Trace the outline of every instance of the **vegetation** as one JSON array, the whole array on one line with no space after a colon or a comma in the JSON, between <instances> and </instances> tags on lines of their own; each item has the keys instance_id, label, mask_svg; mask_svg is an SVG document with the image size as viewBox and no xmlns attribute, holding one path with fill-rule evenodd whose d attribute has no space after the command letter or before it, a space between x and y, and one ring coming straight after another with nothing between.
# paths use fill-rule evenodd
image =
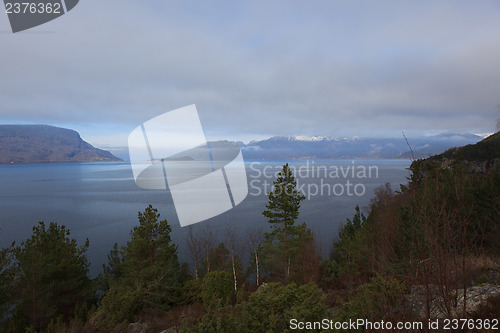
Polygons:
<instances>
[{"instance_id":1,"label":"vegetation","mask_svg":"<svg viewBox=\"0 0 500 333\"><path fill-rule=\"evenodd\" d=\"M264 269L271 280L287 283L291 276L293 281L306 283L314 279L317 266L315 245L311 230L305 224L295 225L299 215L300 203L306 198L296 188L297 184L287 163L285 164L273 184L273 189L268 195L269 200L263 215L267 217L272 229L271 232L264 233L264 242L260 247Z\"/></svg>"},{"instance_id":2,"label":"vegetation","mask_svg":"<svg viewBox=\"0 0 500 333\"><path fill-rule=\"evenodd\" d=\"M183 327L185 332L290 332L289 323L292 318L301 321L321 321L326 315L325 297L314 283L299 285L293 283L286 285L279 283L269 283L264 285L256 292L252 294L246 302L239 303L234 306L211 308L197 325Z\"/></svg>"},{"instance_id":3,"label":"vegetation","mask_svg":"<svg viewBox=\"0 0 500 333\"><path fill-rule=\"evenodd\" d=\"M224 306L230 304L234 293L232 277L230 273L222 271L213 271L205 276L201 295L203 302L204 306L207 308Z\"/></svg>"},{"instance_id":4,"label":"vegetation","mask_svg":"<svg viewBox=\"0 0 500 333\"><path fill-rule=\"evenodd\" d=\"M53 320L69 320L77 307L86 302L92 294L90 281L88 277L88 263L85 254L89 244L88 240L83 246L79 247L74 239L69 238L70 231L63 227L51 222L47 229L44 222L40 222L38 226L33 227L33 236L11 250L14 263L6 270L11 279L9 297L15 308L11 318L9 331L16 332L24 332L24 327L30 327L35 330L43 329Z\"/></svg>"},{"instance_id":5,"label":"vegetation","mask_svg":"<svg viewBox=\"0 0 500 333\"><path fill-rule=\"evenodd\" d=\"M457 160L451 168L445 167L434 159L413 162L411 166L412 175L407 186L402 186L399 192L394 193L388 184L378 189L366 218L357 207L354 218L346 223L339 233L339 239L334 245L330 257L321 263L321 285L348 293L340 293L339 310L335 315L336 321L348 318L370 318L380 320L425 320L438 317L458 318L468 318L470 314L464 305L460 306L460 293L480 281L488 280L484 271L497 268L500 252L498 241L500 234L500 166L493 167L485 174L481 172L471 172L469 161ZM489 153L488 160L500 157L500 150L496 150L495 154ZM407 309L419 303L423 303L420 309ZM488 258L489 264L484 264L484 258Z\"/></svg>"},{"instance_id":6,"label":"vegetation","mask_svg":"<svg viewBox=\"0 0 500 333\"><path fill-rule=\"evenodd\" d=\"M291 260L288 245L289 238L294 238L297 234L294 224L299 214L300 202L306 198L298 192L296 188L296 182L287 163L286 163L273 184L273 190L268 194L269 200L263 215L269 218L269 223L273 224L273 231L265 234L268 254L269 261L274 260L274 266L280 257L283 264L284 280L286 282L290 274ZM269 253L278 248L282 255L275 253Z\"/></svg>"},{"instance_id":7,"label":"vegetation","mask_svg":"<svg viewBox=\"0 0 500 333\"><path fill-rule=\"evenodd\" d=\"M33 236L17 246L0 250L0 323L3 332L125 332L132 322L157 332L173 327L179 332L291 332L291 320L315 323L324 319L341 322L363 318L373 321L424 321L435 318L499 318L499 293L478 304L461 296L474 285L478 288L500 283L500 246L500 165L490 163L487 172L472 172L469 159L456 158L451 167L434 159L414 161L408 184L395 192L388 183L377 190L369 208L364 212L357 206L352 217L343 225L328 257L322 259L318 254L316 242L306 223L298 223L300 204L303 199L288 165L284 165L276 180L263 214L269 219L270 231L248 230L246 247L240 236L228 228L221 243L209 226L195 230L190 228L187 240L193 261L192 267L179 264L176 245L172 243L170 226L151 205L138 214L138 225L131 230L129 242L121 248L115 243L101 275L92 282L88 277L88 264L85 254L89 243L79 246L65 227L51 222L48 227L42 222L33 228ZM500 157L500 150L485 148L487 160L492 161ZM499 143L497 136L486 140L486 144ZM458 150L456 156L470 156ZM250 260L246 268L241 258ZM320 327L311 327L310 331L321 331ZM477 146L482 151L484 143Z\"/></svg>"},{"instance_id":8,"label":"vegetation","mask_svg":"<svg viewBox=\"0 0 500 333\"><path fill-rule=\"evenodd\" d=\"M497 132L489 137L473 145L469 145L462 147L459 149L451 149L444 153L443 153L430 158L433 160L444 158L458 158L467 161L487 161L498 157L498 153L500 150L500 132Z\"/></svg>"},{"instance_id":9,"label":"vegetation","mask_svg":"<svg viewBox=\"0 0 500 333\"><path fill-rule=\"evenodd\" d=\"M5 318L9 313L9 292L12 287L12 270L7 269L11 266L13 251L14 243L11 247L0 250L0 318Z\"/></svg>"},{"instance_id":10,"label":"vegetation","mask_svg":"<svg viewBox=\"0 0 500 333\"><path fill-rule=\"evenodd\" d=\"M131 232L131 239L118 254L116 246L108 257L110 260L109 267L105 268L107 285L111 285L102 300L98 315L98 321L101 326L131 322L133 315L142 311L153 310L167 311L178 299L181 285L180 276L180 268L177 256L177 246L171 243L170 233L171 229L166 220L159 220L160 216L155 208L150 205L142 212L138 212L139 225L133 228Z\"/></svg>"}]
</instances>

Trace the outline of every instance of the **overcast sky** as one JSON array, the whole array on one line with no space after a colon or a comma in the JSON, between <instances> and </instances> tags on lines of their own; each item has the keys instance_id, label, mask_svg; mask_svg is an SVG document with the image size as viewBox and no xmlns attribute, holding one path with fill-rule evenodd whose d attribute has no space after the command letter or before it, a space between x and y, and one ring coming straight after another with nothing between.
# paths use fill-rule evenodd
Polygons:
<instances>
[{"instance_id":1,"label":"overcast sky","mask_svg":"<svg viewBox=\"0 0 500 333\"><path fill-rule=\"evenodd\" d=\"M191 104L196 104L207 138L248 140L277 135L373 136L396 137L404 130L410 136L434 134L444 132L491 133L500 114L497 106L500 102L500 1L346 1L254 1L82 0L72 11L53 21L25 32L12 34L6 14L0 14L0 124L43 123L76 129L88 141L99 146L126 146L128 134L144 121L168 111Z\"/></svg>"}]
</instances>

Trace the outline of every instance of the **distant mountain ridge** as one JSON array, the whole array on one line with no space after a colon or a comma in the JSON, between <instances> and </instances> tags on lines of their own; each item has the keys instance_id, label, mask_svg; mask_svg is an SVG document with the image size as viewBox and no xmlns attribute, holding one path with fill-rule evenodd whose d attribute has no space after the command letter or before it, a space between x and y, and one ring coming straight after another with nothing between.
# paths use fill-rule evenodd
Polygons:
<instances>
[{"instance_id":1,"label":"distant mountain ridge","mask_svg":"<svg viewBox=\"0 0 500 333\"><path fill-rule=\"evenodd\" d=\"M360 137L344 138L329 136L276 136L262 140L254 140L246 144L240 141L222 140L212 142L233 142L240 146L246 160L282 160L305 159L406 159L412 158L411 151L403 136L397 138L364 138ZM446 133L437 135L424 137L408 137L408 141L413 151L413 155L416 159L429 157L443 152L454 147L459 147L478 142L484 138L478 135L469 134ZM109 149L125 160L129 160L128 147L113 147Z\"/></svg>"},{"instance_id":2,"label":"distant mountain ridge","mask_svg":"<svg viewBox=\"0 0 500 333\"><path fill-rule=\"evenodd\" d=\"M242 149L244 157L248 159L300 159L313 158L336 159L365 158L410 158L412 154L404 137L398 138L362 138L358 137L350 138L325 137L320 136L276 136L265 140L253 141L248 144L238 143ZM415 158L425 158L442 152L450 148L473 144L481 140L480 136L469 134L447 133L428 137L407 138Z\"/></svg>"},{"instance_id":3,"label":"distant mountain ridge","mask_svg":"<svg viewBox=\"0 0 500 333\"><path fill-rule=\"evenodd\" d=\"M79 162L106 161L119 161L120 159L116 157L109 152L104 150L98 149L81 139L77 131L46 125L0 125L0 164L25 164L48 163Z\"/></svg>"}]
</instances>

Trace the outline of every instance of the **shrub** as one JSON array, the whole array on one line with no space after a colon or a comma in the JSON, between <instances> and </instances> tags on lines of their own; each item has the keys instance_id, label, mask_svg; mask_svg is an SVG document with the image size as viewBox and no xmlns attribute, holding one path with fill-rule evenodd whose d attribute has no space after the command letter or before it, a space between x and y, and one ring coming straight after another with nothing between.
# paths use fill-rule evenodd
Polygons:
<instances>
[{"instance_id":1,"label":"shrub","mask_svg":"<svg viewBox=\"0 0 500 333\"><path fill-rule=\"evenodd\" d=\"M96 314L97 318L96 319L97 324L102 327L108 327L121 323L128 323L132 321L132 316L137 313L142 309L143 291L139 289L124 292L124 290L120 290L113 286L102 300L101 305Z\"/></svg>"},{"instance_id":2,"label":"shrub","mask_svg":"<svg viewBox=\"0 0 500 333\"><path fill-rule=\"evenodd\" d=\"M202 300L201 295L203 286L201 280L187 280L183 285L181 289L181 299L180 304L186 304L184 305L198 303L202 302Z\"/></svg>"},{"instance_id":3,"label":"shrub","mask_svg":"<svg viewBox=\"0 0 500 333\"><path fill-rule=\"evenodd\" d=\"M380 276L376 276L370 280L370 282L359 286L351 296L349 302L345 304L343 308L336 314L334 321L345 321L350 319L365 318L371 320L379 320L387 317L391 310L400 304L405 288L405 284L394 278L389 278L385 279Z\"/></svg>"},{"instance_id":4,"label":"shrub","mask_svg":"<svg viewBox=\"0 0 500 333\"><path fill-rule=\"evenodd\" d=\"M250 296L249 302L242 305L238 314L240 318L239 322L244 326L244 330L250 332L288 332L290 328L290 319L296 319L299 321L309 322L320 321L326 317L326 312L325 297L314 283L310 283L306 285L297 285L293 283L286 286L278 283L270 283Z\"/></svg>"},{"instance_id":5,"label":"shrub","mask_svg":"<svg viewBox=\"0 0 500 333\"><path fill-rule=\"evenodd\" d=\"M219 271L213 271L206 275L203 281L203 285L202 289L201 296L203 303L207 310L214 306L218 307L230 304L232 297L234 294L233 279L231 274L227 272Z\"/></svg>"}]
</instances>

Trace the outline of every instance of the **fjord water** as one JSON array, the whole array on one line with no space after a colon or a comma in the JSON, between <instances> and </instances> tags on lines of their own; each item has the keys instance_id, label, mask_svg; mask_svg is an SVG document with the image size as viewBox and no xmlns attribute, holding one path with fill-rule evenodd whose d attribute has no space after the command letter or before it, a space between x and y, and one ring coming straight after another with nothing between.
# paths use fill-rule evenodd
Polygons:
<instances>
[{"instance_id":1,"label":"fjord water","mask_svg":"<svg viewBox=\"0 0 500 333\"><path fill-rule=\"evenodd\" d=\"M138 223L137 214L151 204L158 209L162 219L166 218L172 227L172 239L179 247L180 262L191 260L186 241L188 227L181 228L177 219L173 202L168 190L144 190L135 185L129 162L97 162L93 163L27 165L0 165L0 247L7 247L14 241L19 244L31 235L33 227L40 221L61 223L71 230L71 236L82 245L88 237L90 245L87 255L91 264L91 276L97 275L107 261L107 255L115 243L124 246L130 238L130 231ZM308 197L303 201L298 222L306 222L318 238L323 255L327 255L332 243L345 219L354 216L354 206L367 207L373 197L374 190L389 181L393 190L399 190L399 184L407 183L409 160L298 160L289 163L298 181L300 190ZM229 225L240 237L239 244L244 245L246 231L251 228L260 228L264 231L270 230L266 218L262 215L267 199L265 192L269 191L277 173L285 161L255 161L246 163L249 187L249 194L241 204L223 214L192 226L195 233L209 227L217 237L219 242L224 241L224 233Z\"/></svg>"}]
</instances>

